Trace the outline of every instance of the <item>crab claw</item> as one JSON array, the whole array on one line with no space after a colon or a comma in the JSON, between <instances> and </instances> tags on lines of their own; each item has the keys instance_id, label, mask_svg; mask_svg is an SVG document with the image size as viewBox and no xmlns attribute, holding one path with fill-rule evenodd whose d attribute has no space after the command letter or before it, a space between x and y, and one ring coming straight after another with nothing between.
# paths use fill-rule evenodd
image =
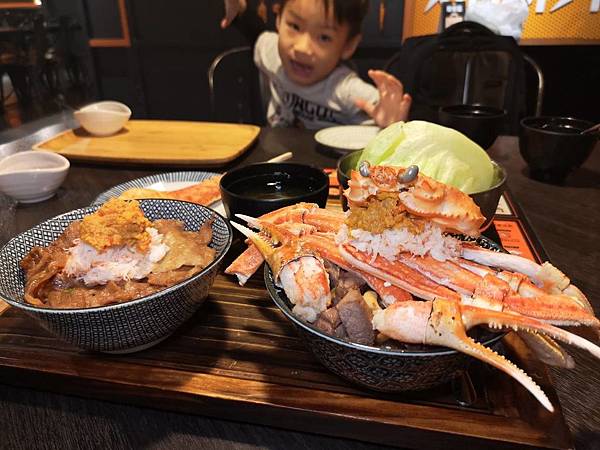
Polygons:
<instances>
[{"instance_id":1,"label":"crab claw","mask_svg":"<svg viewBox=\"0 0 600 450\"><path fill-rule=\"evenodd\" d=\"M542 333L549 337L586 350L596 357L600 359L600 347L576 335L538 320L515 313L494 311L466 305L461 305L456 301L439 298L433 301L396 303L374 315L373 320L374 327L388 336L406 342L441 345L455 349L492 365L510 375L531 392L548 410L553 411L553 407L539 386L526 374L511 362L468 337L465 331L477 325L486 325L494 329L511 328L516 331L521 331Z\"/></svg>"},{"instance_id":2,"label":"crab claw","mask_svg":"<svg viewBox=\"0 0 600 450\"><path fill-rule=\"evenodd\" d=\"M552 366L570 369L575 368L575 362L571 356L557 343L551 338L542 334L519 331L518 335L532 352L538 360Z\"/></svg>"}]
</instances>

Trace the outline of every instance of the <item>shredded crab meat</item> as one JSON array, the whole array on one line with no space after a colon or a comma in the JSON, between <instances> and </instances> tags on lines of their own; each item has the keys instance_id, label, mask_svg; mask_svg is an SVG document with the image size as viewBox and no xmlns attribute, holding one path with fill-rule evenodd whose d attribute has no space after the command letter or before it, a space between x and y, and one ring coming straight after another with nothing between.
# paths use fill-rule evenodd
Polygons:
<instances>
[{"instance_id":1,"label":"shredded crab meat","mask_svg":"<svg viewBox=\"0 0 600 450\"><path fill-rule=\"evenodd\" d=\"M150 235L151 240L147 253L140 252L137 248L127 245L113 246L99 252L97 249L80 239L76 240L76 244L68 250L69 256L64 271L67 275L84 282L86 286L104 285L110 281L127 280L133 279L138 280L147 276L151 271L154 264L162 259L170 249L163 241L163 235L153 228L147 227L145 231Z\"/></svg>"},{"instance_id":2,"label":"shredded crab meat","mask_svg":"<svg viewBox=\"0 0 600 450\"><path fill-rule=\"evenodd\" d=\"M336 237L337 244L348 243L358 250L371 255L373 262L379 254L390 261L395 261L400 253L409 252L416 256L424 256L428 254L437 260L442 261L459 257L461 253L461 245L457 239L443 234L442 228L434 223L426 223L421 233L415 234L404 228L398 228L385 230L381 233L373 233L360 229L350 229L345 225L341 227Z\"/></svg>"}]
</instances>

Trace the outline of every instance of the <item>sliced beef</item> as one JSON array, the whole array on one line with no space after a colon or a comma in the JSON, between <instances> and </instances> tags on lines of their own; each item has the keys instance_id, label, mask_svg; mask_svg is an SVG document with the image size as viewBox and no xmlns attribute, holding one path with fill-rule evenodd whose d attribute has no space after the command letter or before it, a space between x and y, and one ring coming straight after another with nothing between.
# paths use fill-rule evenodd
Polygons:
<instances>
[{"instance_id":1,"label":"sliced beef","mask_svg":"<svg viewBox=\"0 0 600 450\"><path fill-rule=\"evenodd\" d=\"M348 336L348 340L352 342L367 345L373 345L375 341L375 334L372 324L372 312L364 300L360 292L352 288L336 306L341 320Z\"/></svg>"},{"instance_id":2,"label":"sliced beef","mask_svg":"<svg viewBox=\"0 0 600 450\"><path fill-rule=\"evenodd\" d=\"M314 325L319 329L325 333L335 337L342 338L347 338L347 335L336 307L331 307L321 313L315 322Z\"/></svg>"},{"instance_id":3,"label":"sliced beef","mask_svg":"<svg viewBox=\"0 0 600 450\"><path fill-rule=\"evenodd\" d=\"M334 305L338 303L350 290L360 290L361 287L365 285L364 281L355 275L351 273L346 271L342 271L338 278L338 282L334 290L332 301Z\"/></svg>"}]
</instances>

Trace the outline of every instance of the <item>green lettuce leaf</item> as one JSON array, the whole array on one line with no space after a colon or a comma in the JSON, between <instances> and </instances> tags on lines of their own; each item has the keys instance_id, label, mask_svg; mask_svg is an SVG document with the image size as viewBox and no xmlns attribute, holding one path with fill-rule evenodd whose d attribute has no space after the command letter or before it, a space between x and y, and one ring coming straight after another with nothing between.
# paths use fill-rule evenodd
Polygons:
<instances>
[{"instance_id":1,"label":"green lettuce leaf","mask_svg":"<svg viewBox=\"0 0 600 450\"><path fill-rule=\"evenodd\" d=\"M358 164L364 160L373 165L385 165L406 167L412 164L418 165L421 172L439 181L456 187L464 192L469 194L486 190L492 186L494 179L494 171L492 162L488 155L482 148L458 131L435 124L422 121L397 122L381 131L367 146L363 151Z\"/></svg>"}]
</instances>

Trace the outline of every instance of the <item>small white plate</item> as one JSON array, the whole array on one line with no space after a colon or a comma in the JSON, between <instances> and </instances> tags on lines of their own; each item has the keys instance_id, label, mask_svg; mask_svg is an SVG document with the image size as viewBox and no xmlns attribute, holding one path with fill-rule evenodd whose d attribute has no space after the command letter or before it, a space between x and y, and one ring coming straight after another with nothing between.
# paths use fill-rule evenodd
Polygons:
<instances>
[{"instance_id":1,"label":"small white plate","mask_svg":"<svg viewBox=\"0 0 600 450\"><path fill-rule=\"evenodd\" d=\"M345 126L338 126L322 129L315 134L315 140L320 144L340 150L345 151L351 151L363 149L377 134L380 130L378 126L362 125L349 125Z\"/></svg>"}]
</instances>

